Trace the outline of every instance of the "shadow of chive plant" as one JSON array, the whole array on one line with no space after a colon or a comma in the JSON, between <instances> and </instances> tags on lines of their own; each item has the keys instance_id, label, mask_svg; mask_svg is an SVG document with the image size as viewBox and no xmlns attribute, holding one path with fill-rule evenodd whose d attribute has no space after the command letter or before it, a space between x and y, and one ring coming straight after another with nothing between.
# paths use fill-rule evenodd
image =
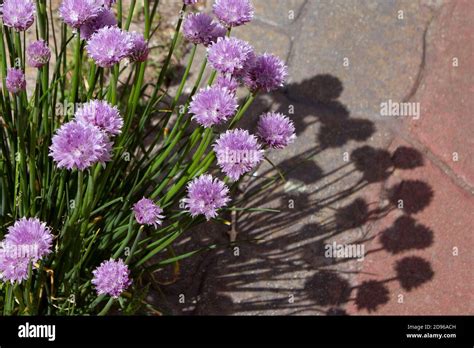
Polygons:
<instances>
[{"instance_id":1,"label":"shadow of chive plant","mask_svg":"<svg viewBox=\"0 0 474 348\"><path fill-rule=\"evenodd\" d=\"M257 55L247 43L231 38L231 28L251 21L253 10L248 0L217 0L213 10L219 22L206 14L192 14L195 0L184 0L167 56L154 82L144 84L149 42L156 31L154 19L158 17L159 1L144 0L142 8L144 21L143 33L128 32L137 4L132 0L128 12L123 11L122 1L62 1L59 9L60 25L53 20L54 11L47 0L4 0L0 33L0 72L3 80L0 95L0 186L0 216L2 244L0 248L0 309L4 315L67 315L120 313L131 314L146 305L147 283L155 270L214 247L213 245L181 255L174 253L173 244L192 227L211 219L229 225L223 217L232 211L246 211L232 202L232 195L240 180L263 160L263 149L284 147L293 139L294 126L286 117L270 115L267 124L259 124L259 139L245 132L244 140L222 141L221 151L253 151L259 155L253 159L236 156L222 157L213 150L217 139L236 130L240 120L261 90L268 92L283 85L286 68L278 58L268 54ZM185 70L175 92L167 89L166 78L172 68L170 63L182 35L193 44ZM247 87L248 95L242 105L237 104L235 90L240 84ZM201 62L196 62L195 55L198 45L208 46L209 55ZM37 72L36 84L26 86L25 69ZM195 83L189 87L190 69L195 64L201 65ZM203 184L204 176L217 164L221 169L210 182ZM36 41L26 40L26 30L36 32ZM188 96L182 93L186 86L192 91ZM151 134L156 134L152 142L144 141ZM229 9L236 9L240 15L234 17ZM204 94L210 90L215 94L206 99ZM190 183L199 186L193 194ZM210 70L210 78L205 82L206 70Z\"/></svg>"}]
</instances>

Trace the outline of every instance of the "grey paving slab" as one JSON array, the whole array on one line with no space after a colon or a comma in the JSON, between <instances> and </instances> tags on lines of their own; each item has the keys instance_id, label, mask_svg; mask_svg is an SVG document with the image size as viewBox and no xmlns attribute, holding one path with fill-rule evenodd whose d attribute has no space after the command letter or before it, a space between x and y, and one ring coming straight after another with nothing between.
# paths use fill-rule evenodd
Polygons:
<instances>
[{"instance_id":1,"label":"grey paving slab","mask_svg":"<svg viewBox=\"0 0 474 348\"><path fill-rule=\"evenodd\" d=\"M293 48L290 63L290 81L301 85L288 91L293 98L311 101L315 99L311 77L321 74L330 74L337 77L343 83L344 89L340 99L352 113L362 117L378 118L380 111L380 103L389 99L400 100L409 92L417 76L422 60L424 31L433 11L417 1L359 1L355 0L337 1L309 1L306 5L299 23L300 33Z\"/></svg>"},{"instance_id":2,"label":"grey paving slab","mask_svg":"<svg viewBox=\"0 0 474 348\"><path fill-rule=\"evenodd\" d=\"M267 1L258 1L254 2L255 10L257 19L270 24L284 28L292 25L298 20L304 6L309 0L269 0Z\"/></svg>"}]
</instances>

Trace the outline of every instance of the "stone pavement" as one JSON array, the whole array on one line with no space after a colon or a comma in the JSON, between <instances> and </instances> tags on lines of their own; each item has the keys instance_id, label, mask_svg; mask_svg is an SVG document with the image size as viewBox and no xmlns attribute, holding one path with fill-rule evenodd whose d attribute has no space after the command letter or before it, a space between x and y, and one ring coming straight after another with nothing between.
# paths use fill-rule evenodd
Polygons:
<instances>
[{"instance_id":1,"label":"stone pavement","mask_svg":"<svg viewBox=\"0 0 474 348\"><path fill-rule=\"evenodd\" d=\"M259 113L272 110L290 114L295 123L298 137L295 144L282 151L271 152L269 156L286 174L287 181L253 197L248 206L280 209L278 214L267 213L239 214L237 247L222 248L182 262L180 280L162 288L163 294L156 300L169 312L176 314L287 314L474 314L474 281L470 268L473 264L474 189L473 132L474 52L474 1L394 0L253 0L257 17L252 24L237 29L232 33L249 41L260 51L273 52L288 62L290 77L288 85L281 91L260 97L246 116L245 127L253 130ZM182 251L207 243L227 244L228 238L220 226L211 224L190 234L181 244ZM364 246L364 258L359 260L341 257L325 257L326 246L335 246L353 245ZM382 116L381 104L403 103L411 106L410 116ZM271 166L263 164L257 174L266 177L277 175ZM251 194L259 184L250 184L244 191Z\"/></svg>"}]
</instances>

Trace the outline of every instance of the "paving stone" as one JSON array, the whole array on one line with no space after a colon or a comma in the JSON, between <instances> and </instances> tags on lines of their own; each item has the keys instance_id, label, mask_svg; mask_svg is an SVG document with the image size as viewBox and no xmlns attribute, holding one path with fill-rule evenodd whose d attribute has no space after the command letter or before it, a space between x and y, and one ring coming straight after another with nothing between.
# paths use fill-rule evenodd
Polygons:
<instances>
[{"instance_id":1,"label":"paving stone","mask_svg":"<svg viewBox=\"0 0 474 348\"><path fill-rule=\"evenodd\" d=\"M392 205L387 215L375 224L374 239L367 246L367 253L363 266L363 271L359 274L353 296L356 300L347 306L348 314L437 315L462 315L474 313L474 287L470 267L474 261L474 257L471 251L474 244L472 229L474 222L474 200L472 194L452 183L442 170L428 160L424 159L423 165L409 169L397 169L386 183L387 189L404 185L404 189L398 191L398 197L404 200L404 210ZM398 148L408 146L403 141L397 140L388 149L393 152ZM404 296L401 302L399 295Z\"/></svg>"},{"instance_id":2,"label":"paving stone","mask_svg":"<svg viewBox=\"0 0 474 348\"><path fill-rule=\"evenodd\" d=\"M421 61L423 48L422 41L425 26L432 12L416 1L365 1L349 0L347 1L336 1L308 2L301 20L300 35L296 38L290 61L290 74L291 82L300 84L300 88L288 89L292 97L310 101L316 99L308 75L329 74L337 77L343 82L344 92L341 96L341 101L356 115L378 119L380 111L380 103L389 99L400 100L409 92L417 76ZM403 11L403 20L398 19L398 11Z\"/></svg>"},{"instance_id":3,"label":"paving stone","mask_svg":"<svg viewBox=\"0 0 474 348\"><path fill-rule=\"evenodd\" d=\"M405 170L398 168L385 184L388 196L392 194L398 199L388 198L394 205L400 198L405 202L404 209L395 209L376 224L377 232L374 236L363 269L357 280L355 299L346 309L351 314L383 314L410 315L470 314L474 312L473 289L469 267L474 260L474 256L470 251L474 245L472 232L474 203L474 197L469 188L474 174L472 162L472 141L468 134L474 125L467 115L474 105L466 95L472 88L472 79L468 75L472 68L469 52L473 51L472 42L468 38L473 27L464 14L474 12L473 3L468 1L456 1L445 4L427 32L426 60L424 65L420 84L410 101L421 103L421 116L419 120L405 121L403 125L409 130L408 138L400 129L399 138L394 141L389 150L408 145L401 138L412 141L431 155L422 157L423 166L410 166L410 161L405 161ZM452 57L456 57L465 64L454 67ZM459 162L453 162L452 152L459 152Z\"/></svg>"},{"instance_id":4,"label":"paving stone","mask_svg":"<svg viewBox=\"0 0 474 348\"><path fill-rule=\"evenodd\" d=\"M302 7L308 1L304 0L268 0L264 1L254 1L255 15L256 18L276 26L286 27L294 23L298 18L301 13Z\"/></svg>"},{"instance_id":5,"label":"paving stone","mask_svg":"<svg viewBox=\"0 0 474 348\"><path fill-rule=\"evenodd\" d=\"M285 61L290 53L291 45L291 40L289 36L283 32L278 30L271 26L265 25L250 24L246 26L236 28L232 33L236 36L251 43L254 47L256 52L261 53L268 52L276 55ZM262 38L257 40L254 38Z\"/></svg>"},{"instance_id":6,"label":"paving stone","mask_svg":"<svg viewBox=\"0 0 474 348\"><path fill-rule=\"evenodd\" d=\"M474 62L472 58L474 50L474 43L471 36L474 31L474 23L466 14L474 15L474 1L453 1L445 6L440 15L430 28L428 38L430 44L427 49L424 77L417 92L410 101L421 103L421 116L419 120L407 124L413 136L423 142L427 147L453 170L456 174L474 188L474 139L471 134L474 127L474 119L471 114L474 109L474 99L470 96L474 91L474 79L472 74L474 70Z\"/></svg>"}]
</instances>

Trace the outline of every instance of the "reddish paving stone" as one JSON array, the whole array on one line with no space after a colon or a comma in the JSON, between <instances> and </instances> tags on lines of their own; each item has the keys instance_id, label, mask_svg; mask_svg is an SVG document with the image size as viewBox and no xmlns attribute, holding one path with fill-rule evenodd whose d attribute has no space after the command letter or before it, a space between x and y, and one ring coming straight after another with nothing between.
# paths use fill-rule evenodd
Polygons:
<instances>
[{"instance_id":1,"label":"reddish paving stone","mask_svg":"<svg viewBox=\"0 0 474 348\"><path fill-rule=\"evenodd\" d=\"M448 3L444 6L439 15L432 24L428 33L425 70L423 80L416 94L410 101L420 102L421 110L421 119L407 123L413 136L417 138L449 166L453 169L456 174L474 187L474 138L471 133L474 128L474 118L472 112L474 108L474 81L473 77L474 65L473 55L474 51L474 23L472 19L474 15L474 0L456 0ZM453 161L453 153L458 153L459 161ZM453 66L454 57L458 60L458 67Z\"/></svg>"},{"instance_id":2,"label":"reddish paving stone","mask_svg":"<svg viewBox=\"0 0 474 348\"><path fill-rule=\"evenodd\" d=\"M405 209L415 214L407 214L396 208L375 225L376 237L366 248L366 256L363 269L358 278L356 288L353 292L351 298L356 299L348 304L347 311L351 314L411 315L459 314L474 314L474 286L471 267L474 261L472 225L474 227L474 199L470 193L454 184L446 174L426 158L423 166L409 170L396 170L386 184L387 191L405 180L405 188L399 191L405 199ZM401 277L397 275L396 265L403 260L401 270L405 274ZM391 152L404 143L395 140L390 149ZM453 247L458 247L459 255L453 256ZM403 303L398 303L399 295L403 295ZM398 229L393 229L394 223L398 219ZM403 192L413 193L403 196ZM415 181L419 183L410 186ZM383 233L385 238L381 239Z\"/></svg>"},{"instance_id":3,"label":"reddish paving stone","mask_svg":"<svg viewBox=\"0 0 474 348\"><path fill-rule=\"evenodd\" d=\"M474 245L472 230L474 223L474 196L454 182L452 178L438 166L425 158L424 166L409 170L397 170L386 182L387 191L403 182L392 201L397 202L398 198L405 197L405 210L395 209L376 224L376 234L374 239L366 248L368 252L347 310L351 314L393 314L397 315L458 314L474 314L474 285L470 268L474 260L472 249ZM474 13L474 2L461 0L447 3L432 24L427 36L426 60L421 84L411 101L421 103L421 120L406 120L409 137L421 143L435 156L450 167L454 173L469 185L474 185L474 140L471 135L474 124L471 111L474 107L474 101L470 96L474 90L471 73L474 69L472 32L474 27L469 15ZM406 145L400 140L396 140L389 150L393 152L399 145ZM459 161L453 161L453 152L459 153ZM453 67L453 57L458 58L459 66ZM453 256L454 247L459 249L459 256ZM387 201L391 197L387 192Z\"/></svg>"}]
</instances>

